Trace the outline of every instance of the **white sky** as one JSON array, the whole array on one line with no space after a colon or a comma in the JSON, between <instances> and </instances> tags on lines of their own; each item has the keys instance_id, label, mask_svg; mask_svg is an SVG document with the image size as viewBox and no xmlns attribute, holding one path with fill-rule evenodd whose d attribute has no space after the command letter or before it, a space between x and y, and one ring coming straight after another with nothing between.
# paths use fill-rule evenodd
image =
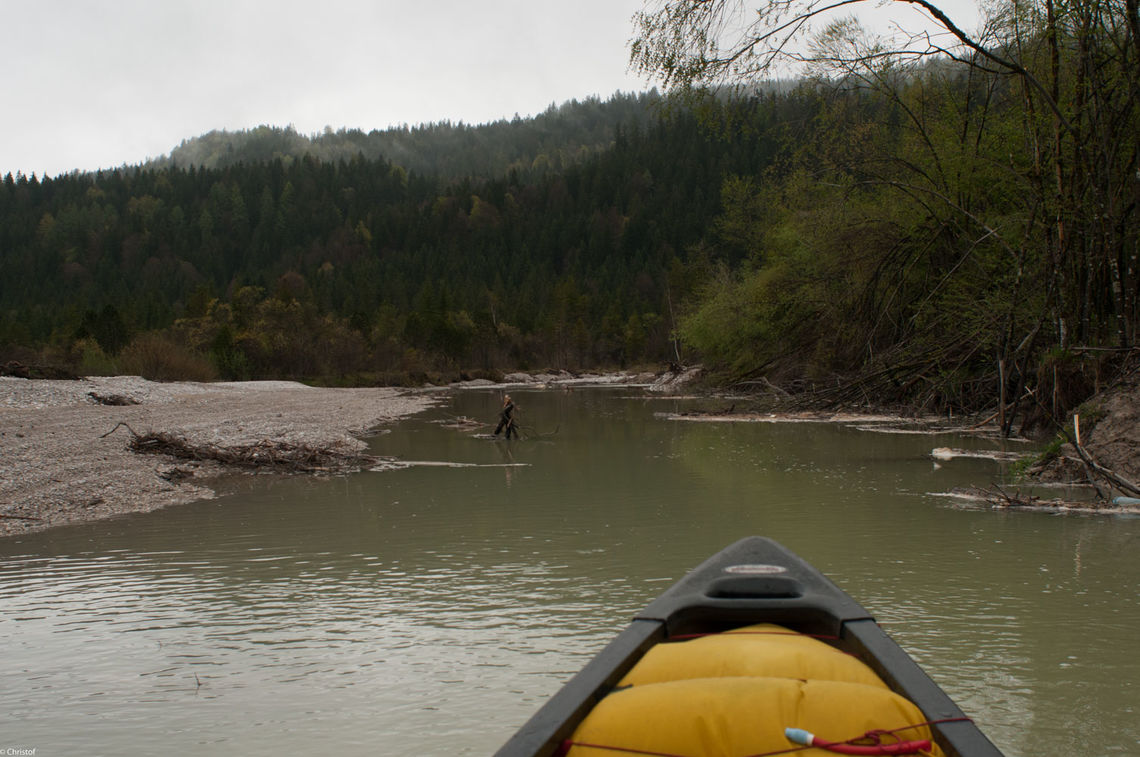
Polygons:
<instances>
[{"instance_id":1,"label":"white sky","mask_svg":"<svg viewBox=\"0 0 1140 757\"><path fill-rule=\"evenodd\" d=\"M652 85L628 71L628 42L633 33L631 18L643 0L160 0L0 0L0 27L4 64L0 72L0 175L20 171L41 176L133 164L167 153L183 140L212 130L294 125L300 133L316 133L326 126L371 129L444 120L478 123L539 113L552 103L647 89Z\"/></svg>"}]
</instances>

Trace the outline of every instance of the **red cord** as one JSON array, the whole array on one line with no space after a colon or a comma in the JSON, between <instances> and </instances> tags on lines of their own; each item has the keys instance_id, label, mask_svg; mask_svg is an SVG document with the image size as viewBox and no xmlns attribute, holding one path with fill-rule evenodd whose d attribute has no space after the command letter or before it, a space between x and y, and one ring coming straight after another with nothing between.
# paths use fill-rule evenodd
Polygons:
<instances>
[{"instance_id":1,"label":"red cord","mask_svg":"<svg viewBox=\"0 0 1140 757\"><path fill-rule=\"evenodd\" d=\"M818 737L812 746L799 746L762 753L752 754L744 757L774 757L806 750L810 748L820 748L839 753L858 755L894 755L917 754L924 750L929 751L931 744L928 740L897 742L892 744L859 745L850 743L865 738L879 739L883 735L893 735L898 732L947 723L960 722L972 722L970 717L962 717L927 721L894 729L870 731L861 736L850 739L845 742L826 742ZM686 755L575 741L566 738L555 753L555 757L565 757L572 747L576 746L653 757L687 757ZM900 747L908 747L910 751L901 751ZM872 751L847 751L852 750L874 750Z\"/></svg>"},{"instance_id":2,"label":"red cord","mask_svg":"<svg viewBox=\"0 0 1140 757\"><path fill-rule=\"evenodd\" d=\"M670 753L645 750L575 741L568 739L562 743L560 747L555 753L555 757L564 757L572 747L579 747L597 749L641 755L645 755L651 757L687 757L689 756Z\"/></svg>"},{"instance_id":3,"label":"red cord","mask_svg":"<svg viewBox=\"0 0 1140 757\"><path fill-rule=\"evenodd\" d=\"M812 740L811 746L840 754L851 755L911 755L930 750L932 743L928 740L903 741L887 744L859 745L843 742L830 742L817 737Z\"/></svg>"}]
</instances>

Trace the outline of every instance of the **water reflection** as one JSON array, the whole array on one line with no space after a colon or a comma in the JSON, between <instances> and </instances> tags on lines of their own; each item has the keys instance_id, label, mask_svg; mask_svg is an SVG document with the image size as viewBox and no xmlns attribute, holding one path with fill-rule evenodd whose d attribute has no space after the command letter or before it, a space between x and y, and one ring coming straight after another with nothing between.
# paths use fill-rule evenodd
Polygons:
<instances>
[{"instance_id":1,"label":"water reflection","mask_svg":"<svg viewBox=\"0 0 1140 757\"><path fill-rule=\"evenodd\" d=\"M600 392L515 394L530 441L488 442L420 417L372 441L377 452L414 460L496 467L420 467L322 480L238 478L230 498L0 542L0 726L21 744L54 753L234 750L254 755L309 748L349 754L488 754L646 602L713 551L752 532L773 536L813 562L863 602L1010 755L1137 752L1140 660L1129 652L1137 622L1140 520L955 510L925 493L1001 475L996 464L966 458L935 468L927 455L932 447L985 444L972 440L880 435L829 426L718 425L663 421L654 414L678 403ZM438 414L494 419L498 396L490 392L459 396Z\"/></svg>"}]
</instances>

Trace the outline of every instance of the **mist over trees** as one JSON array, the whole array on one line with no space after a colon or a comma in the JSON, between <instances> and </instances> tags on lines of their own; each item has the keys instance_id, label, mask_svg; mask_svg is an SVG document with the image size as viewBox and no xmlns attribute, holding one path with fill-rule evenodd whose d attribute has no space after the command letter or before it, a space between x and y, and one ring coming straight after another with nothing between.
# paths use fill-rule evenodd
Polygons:
<instances>
[{"instance_id":1,"label":"mist over trees","mask_svg":"<svg viewBox=\"0 0 1140 757\"><path fill-rule=\"evenodd\" d=\"M647 105L659 100L655 90L644 95L616 95L605 101L595 97L550 106L546 111L530 119L518 117L481 125L445 122L368 131L328 127L320 134L304 136L291 127L261 126L251 130L235 132L215 131L184 141L166 157L149 162L146 167L159 168L172 167L224 168L239 162L291 161L308 155L324 162L349 161L358 157L390 160L408 171L445 178L475 177L498 178L512 171L557 171L612 147L617 125L643 127L652 116Z\"/></svg>"}]
</instances>

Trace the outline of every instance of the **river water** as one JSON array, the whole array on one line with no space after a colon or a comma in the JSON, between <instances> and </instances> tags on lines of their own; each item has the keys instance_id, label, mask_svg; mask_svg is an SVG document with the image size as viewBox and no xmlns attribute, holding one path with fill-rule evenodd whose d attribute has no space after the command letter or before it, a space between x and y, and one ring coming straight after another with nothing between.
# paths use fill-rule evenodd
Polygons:
<instances>
[{"instance_id":1,"label":"river water","mask_svg":"<svg viewBox=\"0 0 1140 757\"><path fill-rule=\"evenodd\" d=\"M371 440L376 452L426 464L328 479L236 477L225 498L0 541L0 750L36 748L36 755L244 754L488 755L645 604L713 552L746 535L769 535L809 560L865 605L1009 756L1140 754L1140 518L959 509L937 494L956 486L1000 481L1006 472L994 461L966 458L935 464L928 453L935 447L994 449L998 443L962 437L889 434L830 424L708 423L665 419L661 413L689 408L692 401L648 397L634 389L515 392L526 440L494 443L437 422L458 416L494 420L498 392L465 392Z\"/></svg>"}]
</instances>

